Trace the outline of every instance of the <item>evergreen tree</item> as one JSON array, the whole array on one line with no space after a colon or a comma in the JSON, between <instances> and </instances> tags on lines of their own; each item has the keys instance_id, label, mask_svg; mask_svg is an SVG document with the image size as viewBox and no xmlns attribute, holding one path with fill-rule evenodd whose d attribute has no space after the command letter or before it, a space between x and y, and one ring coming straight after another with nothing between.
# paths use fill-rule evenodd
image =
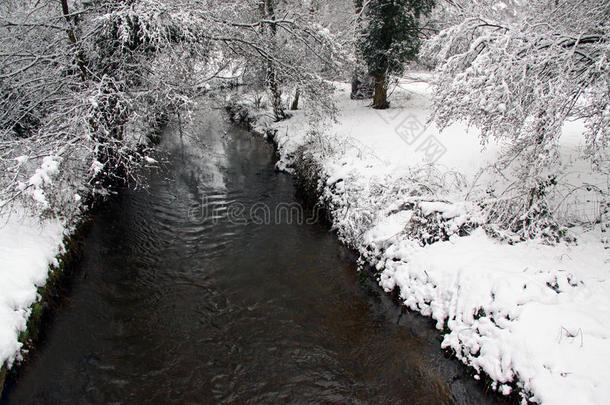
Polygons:
<instances>
[{"instance_id":1,"label":"evergreen tree","mask_svg":"<svg viewBox=\"0 0 610 405\"><path fill-rule=\"evenodd\" d=\"M389 106L387 98L387 80L389 74L402 74L405 62L415 59L420 48L419 27L420 16L429 14L435 4L434 0L371 0L366 4L365 21L359 42L359 46L368 67L369 74L375 79L375 88L373 104L373 108L384 109Z\"/></svg>"}]
</instances>

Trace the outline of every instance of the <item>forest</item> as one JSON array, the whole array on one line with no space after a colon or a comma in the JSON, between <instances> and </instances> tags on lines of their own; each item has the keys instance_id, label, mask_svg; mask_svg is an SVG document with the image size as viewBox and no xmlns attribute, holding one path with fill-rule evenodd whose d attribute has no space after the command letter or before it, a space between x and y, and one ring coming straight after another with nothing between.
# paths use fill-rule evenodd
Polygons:
<instances>
[{"instance_id":1,"label":"forest","mask_svg":"<svg viewBox=\"0 0 610 405\"><path fill-rule=\"evenodd\" d=\"M603 172L608 136L608 50L606 23L609 8L605 1L577 2L451 2L416 1L322 2L259 1L210 3L203 1L88 1L71 3L67 1L5 1L2 6L2 49L0 63L2 94L2 207L21 197L30 197L38 207L69 218L78 205L73 200L111 192L113 184L138 181L138 167L148 164L154 131L178 113L186 116L197 97L215 87L236 83L266 89L272 104L275 121L283 119L289 106L298 108L299 96L314 115L333 115L332 81L352 81L352 98L372 97L371 108L389 107L387 91L395 77L400 77L410 65L436 70L434 104L430 119L442 129L460 120L481 129L481 144L493 138L506 143L506 150L496 163L498 167L518 166L513 172L515 184L510 196L489 202L489 219L530 238L554 231L553 216L546 197L558 189L552 168L557 159L557 140L565 120L582 119L585 123L586 154ZM598 191L600 196L607 196L607 189Z\"/></svg>"}]
</instances>

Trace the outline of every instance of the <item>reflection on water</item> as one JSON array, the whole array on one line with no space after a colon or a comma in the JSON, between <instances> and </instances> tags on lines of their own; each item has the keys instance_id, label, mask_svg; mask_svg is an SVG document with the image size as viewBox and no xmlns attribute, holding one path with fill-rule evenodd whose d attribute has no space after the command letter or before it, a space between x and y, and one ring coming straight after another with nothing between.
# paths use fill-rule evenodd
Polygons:
<instances>
[{"instance_id":1,"label":"reflection on water","mask_svg":"<svg viewBox=\"0 0 610 405\"><path fill-rule=\"evenodd\" d=\"M339 244L335 236L321 225L280 221L234 221L219 213L214 220L188 217L204 201L217 207L241 205L247 210L260 202L272 207L295 201L292 178L274 171L272 150L268 145L241 130L225 126L218 115L203 119L195 132L168 131L164 146L169 154L169 164L160 172L150 174L150 190L127 190L98 214L86 241L82 269L65 304L57 314L43 345L16 381L11 381L3 401L10 404L165 403L351 403L474 404L495 403L497 399L486 397L454 361L446 360L440 351L438 337L428 321L405 314L375 287L359 280L353 255Z\"/></svg>"}]
</instances>

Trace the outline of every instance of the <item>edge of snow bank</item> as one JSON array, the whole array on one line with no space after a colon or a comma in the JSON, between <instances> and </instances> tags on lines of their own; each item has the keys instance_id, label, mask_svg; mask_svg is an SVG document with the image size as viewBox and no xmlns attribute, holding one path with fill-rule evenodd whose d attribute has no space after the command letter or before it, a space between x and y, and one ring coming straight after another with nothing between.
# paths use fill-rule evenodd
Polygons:
<instances>
[{"instance_id":1,"label":"edge of snow bank","mask_svg":"<svg viewBox=\"0 0 610 405\"><path fill-rule=\"evenodd\" d=\"M46 262L46 275L44 280L33 285L36 289L36 297L30 304L26 310L28 314L25 329L18 331L17 339L19 346L18 350L11 358L1 359L0 370L0 397L4 391L6 380L10 374L19 372L20 368L28 362L28 354L36 348L46 324L50 319L63 298L67 283L73 273L73 266L81 258L83 235L86 231L89 223L85 218L71 229L64 229L62 237L56 248L57 252L53 259Z\"/></svg>"}]
</instances>

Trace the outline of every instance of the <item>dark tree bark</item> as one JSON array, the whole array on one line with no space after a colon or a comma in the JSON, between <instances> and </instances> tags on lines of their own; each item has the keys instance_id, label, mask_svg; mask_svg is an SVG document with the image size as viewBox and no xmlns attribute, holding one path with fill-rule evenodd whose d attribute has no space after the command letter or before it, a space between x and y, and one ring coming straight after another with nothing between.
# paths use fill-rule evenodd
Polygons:
<instances>
[{"instance_id":1,"label":"dark tree bark","mask_svg":"<svg viewBox=\"0 0 610 405\"><path fill-rule=\"evenodd\" d=\"M86 67L86 63L85 58L81 50L77 49L78 45L76 35L74 29L74 20L70 13L70 12L67 0L61 0L62 12L65 19L68 25L67 31L68 38L71 44L74 48L76 52L76 62L78 67L80 71L81 77L83 81L87 80L88 75Z\"/></svg>"},{"instance_id":2,"label":"dark tree bark","mask_svg":"<svg viewBox=\"0 0 610 405\"><path fill-rule=\"evenodd\" d=\"M300 90L298 87L295 92L294 98L290 109L294 111L294 110L298 110L300 95Z\"/></svg>"},{"instance_id":3,"label":"dark tree bark","mask_svg":"<svg viewBox=\"0 0 610 405\"><path fill-rule=\"evenodd\" d=\"M389 107L389 103L387 99L387 82L386 75L381 76L375 79L375 89L373 99L373 103L372 107L376 109L386 109Z\"/></svg>"},{"instance_id":4,"label":"dark tree bark","mask_svg":"<svg viewBox=\"0 0 610 405\"><path fill-rule=\"evenodd\" d=\"M278 121L285 119L286 115L283 108L281 96L282 95L280 87L278 82L276 69L273 59L267 60L266 73L266 83L271 94L274 119ZM275 13L273 0L262 0L260 6L263 18L275 21ZM270 26L270 33L271 41L274 42L277 30L276 25L272 23Z\"/></svg>"}]
</instances>

